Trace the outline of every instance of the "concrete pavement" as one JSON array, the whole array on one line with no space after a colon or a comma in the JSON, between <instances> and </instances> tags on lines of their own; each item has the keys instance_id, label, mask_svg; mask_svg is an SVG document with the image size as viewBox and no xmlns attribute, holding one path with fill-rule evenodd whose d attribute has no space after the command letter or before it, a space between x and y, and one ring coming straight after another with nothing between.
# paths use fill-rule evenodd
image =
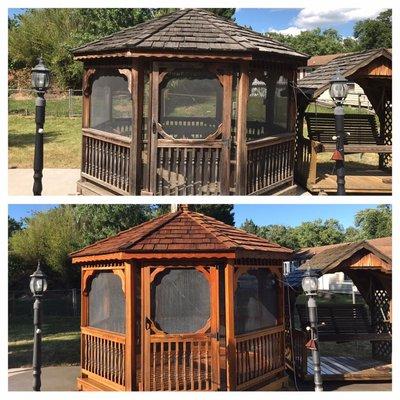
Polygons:
<instances>
[{"instance_id":1,"label":"concrete pavement","mask_svg":"<svg viewBox=\"0 0 400 400\"><path fill-rule=\"evenodd\" d=\"M80 169L52 169L43 169L43 190L42 195L47 196L76 195L77 182L80 178ZM33 169L8 169L8 191L9 195L21 196L26 195L32 195L33 177Z\"/></svg>"}]
</instances>

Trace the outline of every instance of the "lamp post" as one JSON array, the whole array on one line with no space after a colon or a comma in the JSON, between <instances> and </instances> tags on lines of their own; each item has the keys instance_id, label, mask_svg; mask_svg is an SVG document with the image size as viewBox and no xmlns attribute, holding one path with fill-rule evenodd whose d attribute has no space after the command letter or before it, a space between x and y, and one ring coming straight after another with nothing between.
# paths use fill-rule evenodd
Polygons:
<instances>
[{"instance_id":1,"label":"lamp post","mask_svg":"<svg viewBox=\"0 0 400 400\"><path fill-rule=\"evenodd\" d=\"M310 326L306 328L310 331L311 335L310 341L305 346L310 349L312 353L315 391L323 391L321 369L320 357L318 345L318 324L317 309L315 297L317 295L318 287L318 278L315 272L309 269L308 268L302 280L302 288L308 298L308 309Z\"/></svg>"},{"instance_id":2,"label":"lamp post","mask_svg":"<svg viewBox=\"0 0 400 400\"><path fill-rule=\"evenodd\" d=\"M335 118L335 130L336 134L333 138L336 142L336 149L331 159L336 162L337 188L337 195L346 195L345 186L345 175L344 152L344 140L345 136L344 127L344 111L343 104L347 96L348 90L347 80L338 70L334 76L330 79L330 95L335 104L334 114Z\"/></svg>"},{"instance_id":3,"label":"lamp post","mask_svg":"<svg viewBox=\"0 0 400 400\"><path fill-rule=\"evenodd\" d=\"M35 115L36 131L35 140L34 163L34 175L33 194L38 197L42 192L43 150L43 130L45 119L45 111L46 101L44 97L45 94L50 85L50 70L44 66L42 58L38 58L38 63L32 70L32 85L37 94Z\"/></svg>"},{"instance_id":4,"label":"lamp post","mask_svg":"<svg viewBox=\"0 0 400 400\"><path fill-rule=\"evenodd\" d=\"M34 317L34 334L33 357L33 391L40 391L41 385L41 343L42 333L41 329L42 321L42 317L41 300L45 291L47 290L47 284L46 275L40 270L40 261L39 261L35 272L30 277L30 289L35 300L33 305Z\"/></svg>"}]
</instances>

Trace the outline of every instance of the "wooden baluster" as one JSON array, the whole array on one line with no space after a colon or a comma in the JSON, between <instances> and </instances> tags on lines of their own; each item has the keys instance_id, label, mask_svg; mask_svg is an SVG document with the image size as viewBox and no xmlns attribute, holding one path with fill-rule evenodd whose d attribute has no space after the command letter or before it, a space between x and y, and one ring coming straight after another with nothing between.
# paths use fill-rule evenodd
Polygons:
<instances>
[{"instance_id":1,"label":"wooden baluster","mask_svg":"<svg viewBox=\"0 0 400 400\"><path fill-rule=\"evenodd\" d=\"M171 148L168 148L168 170L167 192L166 194L169 195L171 195L171 162L172 152Z\"/></svg>"},{"instance_id":2,"label":"wooden baluster","mask_svg":"<svg viewBox=\"0 0 400 400\"><path fill-rule=\"evenodd\" d=\"M199 341L197 343L198 366L197 373L198 371L197 377L198 375L198 382L197 389L200 390L202 389L201 382L201 343L203 342Z\"/></svg>"},{"instance_id":3,"label":"wooden baluster","mask_svg":"<svg viewBox=\"0 0 400 400\"><path fill-rule=\"evenodd\" d=\"M199 187L198 194L202 195L203 192L204 178L203 164L204 152L203 148L200 148L199 151L199 169L200 183Z\"/></svg>"},{"instance_id":4,"label":"wooden baluster","mask_svg":"<svg viewBox=\"0 0 400 400\"><path fill-rule=\"evenodd\" d=\"M220 154L220 149L215 149L215 153L216 157L215 162L215 185L214 194L219 194L220 192L220 170L219 166Z\"/></svg>"},{"instance_id":5,"label":"wooden baluster","mask_svg":"<svg viewBox=\"0 0 400 400\"><path fill-rule=\"evenodd\" d=\"M164 390L165 386L164 385L165 382L164 377L164 348L165 344L166 343L162 342L160 344L160 390Z\"/></svg>"},{"instance_id":6,"label":"wooden baluster","mask_svg":"<svg viewBox=\"0 0 400 400\"><path fill-rule=\"evenodd\" d=\"M207 195L210 195L210 191L211 173L211 162L212 150L213 149L209 148L205 150L207 153L207 157L206 170L207 180L206 191Z\"/></svg>"},{"instance_id":7,"label":"wooden baluster","mask_svg":"<svg viewBox=\"0 0 400 400\"><path fill-rule=\"evenodd\" d=\"M179 195L179 171L180 159L181 149L177 148L175 148L174 151L176 155L175 164L175 170L176 176L175 178L176 180L175 195Z\"/></svg>"},{"instance_id":8,"label":"wooden baluster","mask_svg":"<svg viewBox=\"0 0 400 400\"><path fill-rule=\"evenodd\" d=\"M194 383L194 343L192 340L190 343L190 371L191 389L192 391L195 390Z\"/></svg>"},{"instance_id":9,"label":"wooden baluster","mask_svg":"<svg viewBox=\"0 0 400 400\"><path fill-rule=\"evenodd\" d=\"M179 341L176 341L175 344L175 390L179 390L179 343L180 345Z\"/></svg>"},{"instance_id":10,"label":"wooden baluster","mask_svg":"<svg viewBox=\"0 0 400 400\"><path fill-rule=\"evenodd\" d=\"M186 146L183 151L183 170L184 186L184 190L183 194L185 195L189 194L187 193L188 179L188 149Z\"/></svg>"},{"instance_id":11,"label":"wooden baluster","mask_svg":"<svg viewBox=\"0 0 400 400\"><path fill-rule=\"evenodd\" d=\"M186 364L186 359L187 355L186 354L187 342L185 341L183 341L183 390L186 391L187 389L187 381Z\"/></svg>"},{"instance_id":12,"label":"wooden baluster","mask_svg":"<svg viewBox=\"0 0 400 400\"><path fill-rule=\"evenodd\" d=\"M172 342L168 341L168 390L171 391L172 389L172 384L171 386L172 381L171 364L171 343Z\"/></svg>"},{"instance_id":13,"label":"wooden baluster","mask_svg":"<svg viewBox=\"0 0 400 400\"><path fill-rule=\"evenodd\" d=\"M152 376L151 380L152 384L152 390L157 390L156 381L156 359L157 343L151 343L151 350L153 354L153 359L152 357L153 362L152 371Z\"/></svg>"},{"instance_id":14,"label":"wooden baluster","mask_svg":"<svg viewBox=\"0 0 400 400\"><path fill-rule=\"evenodd\" d=\"M157 159L158 167L158 171L159 171L157 175L158 185L158 193L159 195L163 195L163 177L164 167L163 163L164 161L164 153L163 148L159 148L157 153L158 155Z\"/></svg>"},{"instance_id":15,"label":"wooden baluster","mask_svg":"<svg viewBox=\"0 0 400 400\"><path fill-rule=\"evenodd\" d=\"M208 341L206 342L205 351L205 381L206 383L205 390L210 390L210 386L209 369L209 350L210 342Z\"/></svg>"},{"instance_id":16,"label":"wooden baluster","mask_svg":"<svg viewBox=\"0 0 400 400\"><path fill-rule=\"evenodd\" d=\"M196 148L192 148L191 151L191 159L192 157L191 164L191 170L192 178L191 183L192 185L190 194L195 195L196 174Z\"/></svg>"}]
</instances>

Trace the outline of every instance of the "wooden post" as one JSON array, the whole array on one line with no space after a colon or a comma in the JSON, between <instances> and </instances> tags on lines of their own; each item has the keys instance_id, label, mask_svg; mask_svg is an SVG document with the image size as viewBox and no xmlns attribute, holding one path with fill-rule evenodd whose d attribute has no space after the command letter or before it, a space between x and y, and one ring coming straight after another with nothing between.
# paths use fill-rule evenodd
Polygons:
<instances>
[{"instance_id":1,"label":"wooden post","mask_svg":"<svg viewBox=\"0 0 400 400\"><path fill-rule=\"evenodd\" d=\"M142 296L141 309L141 360L142 386L141 390L146 391L150 391L150 364L151 360L150 353L150 330L149 330L147 318L150 314L150 267L146 266L141 268L141 292Z\"/></svg>"},{"instance_id":2,"label":"wooden post","mask_svg":"<svg viewBox=\"0 0 400 400\"><path fill-rule=\"evenodd\" d=\"M125 262L125 277L126 321L125 363L125 391L133 391L136 387L136 359L135 338L136 334L135 329L136 324L135 321L135 276L134 265Z\"/></svg>"},{"instance_id":3,"label":"wooden post","mask_svg":"<svg viewBox=\"0 0 400 400\"><path fill-rule=\"evenodd\" d=\"M132 76L131 83L132 113L132 130L130 150L129 190L131 195L140 195L141 190L142 164L142 150L143 146L141 133L142 129L143 109L144 87L144 81L143 68L140 62L134 59L131 71Z\"/></svg>"},{"instance_id":4,"label":"wooden post","mask_svg":"<svg viewBox=\"0 0 400 400\"><path fill-rule=\"evenodd\" d=\"M223 93L223 117L222 124L223 122L222 143L223 143L221 155L221 195L230 195L230 167L231 159L230 161L231 147L231 121L232 99L232 72L230 71L225 73L223 81L224 82Z\"/></svg>"},{"instance_id":5,"label":"wooden post","mask_svg":"<svg viewBox=\"0 0 400 400\"><path fill-rule=\"evenodd\" d=\"M236 390L237 374L236 357L235 326L234 328L234 265L233 261L229 261L225 267L225 303L226 325L226 337L227 381L227 390L232 391Z\"/></svg>"},{"instance_id":6,"label":"wooden post","mask_svg":"<svg viewBox=\"0 0 400 400\"><path fill-rule=\"evenodd\" d=\"M236 140L237 144L236 187L236 195L243 195L247 194L247 146L246 142L247 122L247 105L249 94L249 68L248 63L242 63L240 66L240 73L237 96L237 120L236 127L237 125Z\"/></svg>"},{"instance_id":7,"label":"wooden post","mask_svg":"<svg viewBox=\"0 0 400 400\"><path fill-rule=\"evenodd\" d=\"M211 267L210 270L211 294L211 305L212 309L211 320L211 333L214 337L213 336L211 340L212 368L211 385L211 389L215 391L219 390L220 386L220 344L219 339L220 319L219 314L220 310L219 303L219 273L217 267Z\"/></svg>"},{"instance_id":8,"label":"wooden post","mask_svg":"<svg viewBox=\"0 0 400 400\"><path fill-rule=\"evenodd\" d=\"M150 182L150 192L155 196L157 189L157 139L158 133L156 127L159 117L158 113L159 107L159 66L157 62L153 62L153 67L151 73L151 107L152 111L150 132L151 132L148 142L150 145L148 154L149 158L150 168L149 166Z\"/></svg>"},{"instance_id":9,"label":"wooden post","mask_svg":"<svg viewBox=\"0 0 400 400\"><path fill-rule=\"evenodd\" d=\"M311 140L310 141L310 153L311 153L310 157L310 161L309 168L307 176L307 185L314 185L316 182L317 176L318 154L316 149L317 145L315 141Z\"/></svg>"}]
</instances>

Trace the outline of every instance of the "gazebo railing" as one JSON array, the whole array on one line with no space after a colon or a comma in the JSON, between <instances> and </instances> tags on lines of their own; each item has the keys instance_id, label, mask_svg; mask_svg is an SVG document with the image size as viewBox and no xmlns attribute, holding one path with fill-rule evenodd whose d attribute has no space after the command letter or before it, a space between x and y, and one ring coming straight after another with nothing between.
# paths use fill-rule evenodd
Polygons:
<instances>
[{"instance_id":1,"label":"gazebo railing","mask_svg":"<svg viewBox=\"0 0 400 400\"><path fill-rule=\"evenodd\" d=\"M211 345L211 339L207 337L203 338L156 337L152 337L150 351L150 390L155 391L165 390L184 391L190 390L201 391L208 391L213 389L212 384L212 368Z\"/></svg>"},{"instance_id":2,"label":"gazebo railing","mask_svg":"<svg viewBox=\"0 0 400 400\"><path fill-rule=\"evenodd\" d=\"M275 327L251 333L236 336L236 350L237 390L244 390L260 383L270 376L271 377L285 369L284 350L284 326L277 326Z\"/></svg>"},{"instance_id":3,"label":"gazebo railing","mask_svg":"<svg viewBox=\"0 0 400 400\"><path fill-rule=\"evenodd\" d=\"M100 184L120 194L129 194L129 174L130 152L130 139L119 135L88 129L83 129L82 166L82 177Z\"/></svg>"},{"instance_id":4,"label":"gazebo railing","mask_svg":"<svg viewBox=\"0 0 400 400\"><path fill-rule=\"evenodd\" d=\"M157 195L216 195L220 194L220 164L222 143L218 141L198 143L183 141L172 142L167 140L158 140L157 151L157 174L156 183Z\"/></svg>"},{"instance_id":5,"label":"gazebo railing","mask_svg":"<svg viewBox=\"0 0 400 400\"><path fill-rule=\"evenodd\" d=\"M274 189L280 186L293 181L294 138L292 134L266 138L246 143L248 152L247 161L247 194L260 194Z\"/></svg>"},{"instance_id":6,"label":"gazebo railing","mask_svg":"<svg viewBox=\"0 0 400 400\"><path fill-rule=\"evenodd\" d=\"M101 379L106 384L108 384L120 390L124 390L125 384L125 336L109 332L96 331L96 329L81 327L81 365L82 373L88 375L89 379L94 374L97 380Z\"/></svg>"}]
</instances>

